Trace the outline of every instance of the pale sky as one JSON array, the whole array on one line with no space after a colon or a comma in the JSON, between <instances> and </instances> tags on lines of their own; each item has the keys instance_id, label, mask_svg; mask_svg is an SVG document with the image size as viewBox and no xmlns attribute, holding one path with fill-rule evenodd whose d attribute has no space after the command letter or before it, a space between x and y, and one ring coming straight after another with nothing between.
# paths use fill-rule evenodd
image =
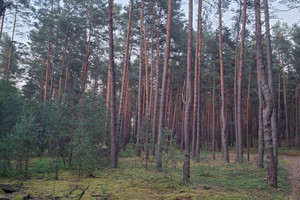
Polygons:
<instances>
[{"instance_id":1,"label":"pale sky","mask_svg":"<svg viewBox=\"0 0 300 200\"><path fill-rule=\"evenodd\" d=\"M271 13L277 10L278 19L270 19L270 21L271 25L275 23L279 20L282 22L286 22L290 25L300 22L300 11L298 7L298 9L294 9L287 12L285 11L279 11L282 10L287 10L288 8L284 5L277 3L276 3L278 0L274 3L273 3L269 5ZM231 18L232 16L230 12L230 11L227 12L223 14L223 19L227 26L229 26L232 22ZM188 13L188 0L184 0L182 4L182 8L184 12L186 17L187 17ZM128 5L130 1L131 0L115 0L115 3L123 4L124 5ZM212 22L215 24L217 24L217 19L212 18ZM194 5L194 13L196 13L196 8L197 10L196 2ZM196 15L194 15L194 20L196 20ZM299 3L300 4L300 0L297 0ZM217 4L216 7L217 9Z\"/></svg>"}]
</instances>

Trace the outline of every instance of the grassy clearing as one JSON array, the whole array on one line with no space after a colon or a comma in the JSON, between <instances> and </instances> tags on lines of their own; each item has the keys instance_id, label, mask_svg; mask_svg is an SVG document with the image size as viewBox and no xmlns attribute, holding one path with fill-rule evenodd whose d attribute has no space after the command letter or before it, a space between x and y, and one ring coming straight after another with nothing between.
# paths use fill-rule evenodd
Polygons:
<instances>
[{"instance_id":1,"label":"grassy clearing","mask_svg":"<svg viewBox=\"0 0 300 200\"><path fill-rule=\"evenodd\" d=\"M22 199L23 194L30 194L36 196L52 196L50 197L64 196L73 191L69 197L74 197L78 195L88 186L89 187L82 199L118 199L122 200L133 199L178 199L278 199L288 199L289 187L287 169L288 163L288 159L280 159L280 164L278 173L279 181L279 188L275 189L270 189L266 183L266 173L265 169L260 170L256 169L256 155L251 154L251 162L238 163L234 161L235 155L230 153L231 163L227 165L223 163L220 153L216 154L216 161L211 160L211 154L207 152L202 152L200 162L191 161L191 181L187 183L182 182L182 152L176 151L174 157L168 161L168 171L165 167L166 162L164 162L164 171L159 173L155 173L153 158L147 163L148 168L145 169L145 160L143 156L139 158L130 156L132 152L123 152L119 161L119 169L103 169L96 172L96 177L87 177L79 178L76 170L70 170L62 169L59 173L59 180L54 179L55 173L46 174L42 180L38 175L31 179L24 181L20 180L0 179L0 183L14 183L22 181L23 184L21 192L14 194L13 199ZM50 158L40 158L31 160L31 167L37 169L45 169ZM0 192L0 198L6 195Z\"/></svg>"}]
</instances>

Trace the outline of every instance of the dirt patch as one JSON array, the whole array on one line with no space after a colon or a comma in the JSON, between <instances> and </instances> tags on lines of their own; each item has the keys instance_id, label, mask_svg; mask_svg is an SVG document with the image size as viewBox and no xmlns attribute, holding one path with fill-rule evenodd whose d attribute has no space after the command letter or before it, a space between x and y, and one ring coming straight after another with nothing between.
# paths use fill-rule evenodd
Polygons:
<instances>
[{"instance_id":1,"label":"dirt patch","mask_svg":"<svg viewBox=\"0 0 300 200\"><path fill-rule=\"evenodd\" d=\"M300 157L289 157L288 159L293 162L292 163L290 166L289 171L291 183L291 200L296 200L300 199Z\"/></svg>"}]
</instances>

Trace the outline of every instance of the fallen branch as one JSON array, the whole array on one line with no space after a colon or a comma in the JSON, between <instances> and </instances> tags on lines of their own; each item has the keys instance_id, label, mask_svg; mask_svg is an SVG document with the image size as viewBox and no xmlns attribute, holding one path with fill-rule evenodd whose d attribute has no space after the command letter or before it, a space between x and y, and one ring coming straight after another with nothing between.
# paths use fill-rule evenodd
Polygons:
<instances>
[{"instance_id":1,"label":"fallen branch","mask_svg":"<svg viewBox=\"0 0 300 200\"><path fill-rule=\"evenodd\" d=\"M85 188L86 189L82 191L78 199L79 200L80 200L85 193L86 191L89 187L89 185Z\"/></svg>"},{"instance_id":2,"label":"fallen branch","mask_svg":"<svg viewBox=\"0 0 300 200\"><path fill-rule=\"evenodd\" d=\"M75 196L70 196L74 191L78 189L77 187L73 188L67 195L62 196L58 196L52 197L52 195L46 196L36 196L28 195L23 197L23 200L52 200L69 199L73 199L77 197L78 197L78 200L80 200L83 196L89 187L89 185L84 189L83 189L81 193Z\"/></svg>"},{"instance_id":3,"label":"fallen branch","mask_svg":"<svg viewBox=\"0 0 300 200\"><path fill-rule=\"evenodd\" d=\"M11 185L1 184L0 183L0 187L5 193L10 194L18 191L22 185L18 187L15 187Z\"/></svg>"}]
</instances>

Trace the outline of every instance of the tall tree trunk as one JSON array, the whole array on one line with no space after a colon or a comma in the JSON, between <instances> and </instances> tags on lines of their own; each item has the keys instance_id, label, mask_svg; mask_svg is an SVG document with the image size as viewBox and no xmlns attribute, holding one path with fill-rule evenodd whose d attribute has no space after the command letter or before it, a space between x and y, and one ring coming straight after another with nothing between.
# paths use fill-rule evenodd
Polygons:
<instances>
[{"instance_id":1,"label":"tall tree trunk","mask_svg":"<svg viewBox=\"0 0 300 200\"><path fill-rule=\"evenodd\" d=\"M196 131L196 155L197 160L200 161L200 157L201 137L201 93L201 79L202 71L203 45L202 26L202 0L199 0L198 3L198 13L199 33L199 42L198 61L198 84L197 91L198 95L197 104L198 109L197 110L197 118L196 122L197 126Z\"/></svg>"},{"instance_id":2,"label":"tall tree trunk","mask_svg":"<svg viewBox=\"0 0 300 200\"><path fill-rule=\"evenodd\" d=\"M137 123L138 117L138 113L137 115L138 109L138 98L136 98L135 108L134 115L135 115L134 118L134 127L133 134L133 138L132 140L135 145L136 143L137 133L137 129L138 121Z\"/></svg>"},{"instance_id":3,"label":"tall tree trunk","mask_svg":"<svg viewBox=\"0 0 300 200\"><path fill-rule=\"evenodd\" d=\"M98 73L99 73L97 68L95 68L94 71L93 76L94 74L94 82L93 89L94 97L97 96L98 92Z\"/></svg>"},{"instance_id":4,"label":"tall tree trunk","mask_svg":"<svg viewBox=\"0 0 300 200\"><path fill-rule=\"evenodd\" d=\"M66 94L68 86L69 72L70 61L71 51L70 36L68 39L68 53L67 62L65 76L64 91L64 97Z\"/></svg>"},{"instance_id":5,"label":"tall tree trunk","mask_svg":"<svg viewBox=\"0 0 300 200\"><path fill-rule=\"evenodd\" d=\"M190 115L192 103L193 94L192 87L191 72L192 56L192 52L193 32L193 0L189 0L189 25L188 29L189 35L188 43L187 56L187 80L186 93L187 99L185 105L184 129L185 141L184 159L183 172L183 180L185 181L189 181L190 177L190 136L189 132L190 120Z\"/></svg>"},{"instance_id":6,"label":"tall tree trunk","mask_svg":"<svg viewBox=\"0 0 300 200\"><path fill-rule=\"evenodd\" d=\"M143 26L144 44L144 53L145 71L145 101L144 103L145 107L145 111L146 117L144 121L145 123L145 135L146 139L145 143L146 143L145 147L146 157L146 169L147 167L147 162L149 158L149 135L148 133L150 129L149 125L151 122L150 118L151 110L151 103L149 106L149 90L148 71L148 42L146 28L147 27Z\"/></svg>"},{"instance_id":7,"label":"tall tree trunk","mask_svg":"<svg viewBox=\"0 0 300 200\"><path fill-rule=\"evenodd\" d=\"M213 106L212 111L212 148L213 156L213 160L215 160L215 148L216 150L215 145L215 88L216 76L215 78L216 70L216 56L214 53L213 63L214 61L213 66L214 66L213 77L213 91L212 102Z\"/></svg>"},{"instance_id":8,"label":"tall tree trunk","mask_svg":"<svg viewBox=\"0 0 300 200\"><path fill-rule=\"evenodd\" d=\"M284 100L285 116L285 132L287 139L287 146L289 150L290 148L290 136L289 132L288 117L288 110L287 103L286 86L285 79L284 64L283 57L281 54L281 64L282 72L283 86Z\"/></svg>"},{"instance_id":9,"label":"tall tree trunk","mask_svg":"<svg viewBox=\"0 0 300 200\"><path fill-rule=\"evenodd\" d=\"M242 25L241 42L240 57L240 61L238 77L238 83L237 110L237 115L238 139L238 149L239 147L238 154L238 161L241 162L243 161L243 140L242 135L243 137L242 130L242 81L244 62L244 49L246 25L246 17L247 1L245 0L243 2L243 21Z\"/></svg>"},{"instance_id":10,"label":"tall tree trunk","mask_svg":"<svg viewBox=\"0 0 300 200\"><path fill-rule=\"evenodd\" d=\"M257 168L259 169L264 167L264 161L263 163L264 155L264 139L263 122L263 96L261 87L261 83L260 81L258 65L257 66L257 79L258 87L259 105L258 122L258 153Z\"/></svg>"},{"instance_id":11,"label":"tall tree trunk","mask_svg":"<svg viewBox=\"0 0 300 200\"><path fill-rule=\"evenodd\" d=\"M88 18L89 23L88 27L89 27L88 41L87 48L87 53L83 64L82 71L82 83L81 87L82 93L84 93L86 88L86 82L88 69L88 65L91 52L91 44L92 28L92 14L90 13L89 16L89 20ZM89 7L90 11L89 12L92 12L92 1L90 1L90 3Z\"/></svg>"},{"instance_id":12,"label":"tall tree trunk","mask_svg":"<svg viewBox=\"0 0 300 200\"><path fill-rule=\"evenodd\" d=\"M110 65L109 63L108 70L108 75L106 89L106 121L105 125L107 132L107 141L108 143L109 133L109 121L110 113L109 115L110 105L111 91L110 87L111 89L111 70Z\"/></svg>"},{"instance_id":13,"label":"tall tree trunk","mask_svg":"<svg viewBox=\"0 0 300 200\"><path fill-rule=\"evenodd\" d=\"M166 94L165 107L164 122L163 121L164 127L165 128L169 127L168 126L167 122L168 114L168 105L169 99L170 95L169 97L170 92L169 94L170 88L170 76L171 76L170 72L171 72L169 68L168 71L168 75L166 87Z\"/></svg>"},{"instance_id":14,"label":"tall tree trunk","mask_svg":"<svg viewBox=\"0 0 300 200\"><path fill-rule=\"evenodd\" d=\"M45 103L48 99L49 97L49 81L50 67L51 63L50 58L51 54L50 56L51 52L51 44L49 40L48 45L47 61L47 63L45 77L45 86L44 99Z\"/></svg>"},{"instance_id":15,"label":"tall tree trunk","mask_svg":"<svg viewBox=\"0 0 300 200\"><path fill-rule=\"evenodd\" d=\"M109 7L108 11L109 31L109 64L111 73L110 74L110 79L111 99L110 105L111 115L110 127L111 129L111 145L110 166L114 168L118 167L117 166L117 158L116 135L115 106L115 79L114 58L114 49L113 28L113 7L114 5L113 0L108 0Z\"/></svg>"},{"instance_id":16,"label":"tall tree trunk","mask_svg":"<svg viewBox=\"0 0 300 200\"><path fill-rule=\"evenodd\" d=\"M44 101L46 102L49 98L49 77L50 73L51 59L51 43L52 29L52 25L50 24L48 28L48 40L47 57L47 63L45 77L45 84ZM50 16L50 21L52 21L53 17L53 1L51 1Z\"/></svg>"},{"instance_id":17,"label":"tall tree trunk","mask_svg":"<svg viewBox=\"0 0 300 200\"><path fill-rule=\"evenodd\" d=\"M276 113L275 98L273 86L273 81L272 62L272 56L271 41L270 30L269 17L269 13L268 0L263 0L264 6L265 25L266 35L266 52L267 58L268 78L268 84L271 91L271 96L273 100L273 110L271 120L272 133L273 151L274 156L276 164L277 166L278 164L278 144L277 119Z\"/></svg>"},{"instance_id":18,"label":"tall tree trunk","mask_svg":"<svg viewBox=\"0 0 300 200\"><path fill-rule=\"evenodd\" d=\"M145 70L145 103L146 108L145 110L147 114L149 110L149 87L148 83L149 85L148 76L148 46L147 35L145 25L143 25L144 47L144 54Z\"/></svg>"},{"instance_id":19,"label":"tall tree trunk","mask_svg":"<svg viewBox=\"0 0 300 200\"><path fill-rule=\"evenodd\" d=\"M222 14L221 12L222 2L223 1L219 0L218 4L219 22L219 44L220 64L220 71L221 91L221 135L223 154L223 158L225 162L225 163L229 163L228 146L227 142L226 133L227 123L225 117L225 105L224 78L223 56L222 43Z\"/></svg>"},{"instance_id":20,"label":"tall tree trunk","mask_svg":"<svg viewBox=\"0 0 300 200\"><path fill-rule=\"evenodd\" d=\"M278 109L277 107L278 111L277 109L278 115L277 114L278 119L276 120L278 120L277 124L278 128L277 129L278 133L281 133L281 125L280 127L281 121L280 122L281 118L281 100L280 96L281 90L280 92L281 88L281 77L279 72L278 75ZM281 146L281 138L282 138L281 134L278 134L278 142L279 140L278 144L280 148Z\"/></svg>"},{"instance_id":21,"label":"tall tree trunk","mask_svg":"<svg viewBox=\"0 0 300 200\"><path fill-rule=\"evenodd\" d=\"M194 96L195 94L194 99L195 103L194 101L194 118L195 118L193 123L195 123L193 129L196 132L192 134L195 135L196 144L195 151L193 156L196 156L197 160L199 160L200 152L200 135L201 131L200 122L200 115L201 85L201 74L202 54L202 0L198 0L198 9L197 30L196 46L195 63L195 71ZM198 40L198 44L197 46L197 42Z\"/></svg>"},{"instance_id":22,"label":"tall tree trunk","mask_svg":"<svg viewBox=\"0 0 300 200\"><path fill-rule=\"evenodd\" d=\"M55 64L56 63L52 62L52 67L51 71L50 84L49 93L50 99L53 95L53 88L54 86L53 87L54 76L55 68ZM54 46L53 55L53 59L55 59L56 55L56 51L57 43L55 43Z\"/></svg>"},{"instance_id":23,"label":"tall tree trunk","mask_svg":"<svg viewBox=\"0 0 300 200\"><path fill-rule=\"evenodd\" d=\"M255 0L255 9L256 31L256 50L258 62L259 76L264 100L263 117L264 137L266 153L267 169L267 175L268 185L272 187L277 187L277 168L276 161L274 155L273 149L272 134L271 120L273 109L273 102L271 90L268 84L268 82L263 64L262 44L261 41L261 23L260 4L260 0Z\"/></svg>"},{"instance_id":24,"label":"tall tree trunk","mask_svg":"<svg viewBox=\"0 0 300 200\"><path fill-rule=\"evenodd\" d=\"M42 69L41 74L40 82L39 91L39 103L41 103L43 99L43 94L44 90L43 85L44 72ZM43 62L42 63L43 65Z\"/></svg>"},{"instance_id":25,"label":"tall tree trunk","mask_svg":"<svg viewBox=\"0 0 300 200\"><path fill-rule=\"evenodd\" d=\"M122 121L125 116L124 110L126 106L126 102L124 97L128 91L125 90L126 86L129 83L127 82L129 77L127 76L128 74L128 67L130 59L129 55L130 39L131 35L132 19L133 5L134 7L133 0L129 1L131 2L129 14L129 19L127 33L126 43L125 52L125 56L123 72L122 79L122 83L120 95L119 107L118 116L117 121L118 119L117 126L117 135L120 136L123 134L124 129L121 129L121 125ZM117 144L119 144L119 141L117 141Z\"/></svg>"},{"instance_id":26,"label":"tall tree trunk","mask_svg":"<svg viewBox=\"0 0 300 200\"><path fill-rule=\"evenodd\" d=\"M141 135L142 117L142 60L143 42L143 34L144 8L144 0L141 0L140 19L140 46L139 65L139 75L138 94L138 119L137 124L138 122L137 129L136 154L138 156L140 156L141 152L141 146L140 148L141 143L140 139Z\"/></svg>"},{"instance_id":27,"label":"tall tree trunk","mask_svg":"<svg viewBox=\"0 0 300 200\"><path fill-rule=\"evenodd\" d=\"M240 27L240 20L242 12L242 8L240 3L239 16L237 22L237 28L236 39L235 58L235 67L234 86L234 120L235 140L236 160L239 160L239 143L238 126L237 107L237 86L238 68L238 59L239 61L238 53L239 45Z\"/></svg>"},{"instance_id":28,"label":"tall tree trunk","mask_svg":"<svg viewBox=\"0 0 300 200\"><path fill-rule=\"evenodd\" d=\"M155 156L156 156L155 162L156 166L156 171L161 171L162 169L161 145L163 130L164 124L163 124L165 108L166 90L166 85L168 74L169 59L170 51L171 28L172 21L173 1L174 0L168 0L168 14L167 21L166 40L165 53L164 60L164 64L162 81L162 85L160 101L159 123L158 130L158 134L156 148L156 152Z\"/></svg>"},{"instance_id":29,"label":"tall tree trunk","mask_svg":"<svg viewBox=\"0 0 300 200\"><path fill-rule=\"evenodd\" d=\"M252 65L253 55L251 52L251 63L249 69L248 87L247 98L246 115L246 128L247 144L247 161L250 161L250 152L249 137L250 127L249 128L250 115L249 117L250 109L250 102L251 104L250 97L250 93L251 81L252 69Z\"/></svg>"},{"instance_id":30,"label":"tall tree trunk","mask_svg":"<svg viewBox=\"0 0 300 200\"><path fill-rule=\"evenodd\" d=\"M71 128L70 143L69 163L69 168L71 168L72 164L73 152L73 148L74 132L74 112L75 108L74 110L75 105L74 98L73 100L71 110L71 125L72 123Z\"/></svg>"},{"instance_id":31,"label":"tall tree trunk","mask_svg":"<svg viewBox=\"0 0 300 200\"><path fill-rule=\"evenodd\" d=\"M198 3L198 16L197 25L196 44L195 58L194 77L194 91L193 110L193 114L192 133L192 155L191 155L193 159L194 159L196 155L195 151L196 145L196 140L197 124L197 120L198 98L198 89L197 91L198 83L198 63L199 45L199 6L199 1Z\"/></svg>"},{"instance_id":32,"label":"tall tree trunk","mask_svg":"<svg viewBox=\"0 0 300 200\"><path fill-rule=\"evenodd\" d=\"M177 90L176 100L175 101L173 113L172 125L171 129L172 129L171 139L172 141L174 134L175 136L176 131L175 128L175 124L177 120L177 110L178 102L180 98L179 99L180 92L181 91Z\"/></svg>"},{"instance_id":33,"label":"tall tree trunk","mask_svg":"<svg viewBox=\"0 0 300 200\"><path fill-rule=\"evenodd\" d=\"M162 9L160 6L159 10L158 25L158 26L156 50L156 60L155 81L155 85L154 104L153 116L152 127L152 155L156 154L155 153L156 135L157 116L158 106L158 102L159 84L159 50L160 42L159 44L160 33L160 29L161 13Z\"/></svg>"},{"instance_id":34,"label":"tall tree trunk","mask_svg":"<svg viewBox=\"0 0 300 200\"><path fill-rule=\"evenodd\" d=\"M154 94L154 90L153 86L154 82L153 83L154 79L154 24L152 24L151 29L151 56L150 60L151 64L150 75L151 75L150 86L150 99L149 106L150 116L150 120L149 124L150 128L151 129L151 124L153 117L153 112ZM155 12L155 7L153 7L153 11L152 16L154 20ZM152 144L151 145L152 147Z\"/></svg>"},{"instance_id":35,"label":"tall tree trunk","mask_svg":"<svg viewBox=\"0 0 300 200\"><path fill-rule=\"evenodd\" d=\"M59 100L61 100L62 88L63 72L63 67L65 62L66 48L67 50L66 46L64 48L64 49L62 57L62 60L60 72L60 76L58 88L58 92ZM68 44L67 43L67 38L66 40L66 44L64 45Z\"/></svg>"}]
</instances>

